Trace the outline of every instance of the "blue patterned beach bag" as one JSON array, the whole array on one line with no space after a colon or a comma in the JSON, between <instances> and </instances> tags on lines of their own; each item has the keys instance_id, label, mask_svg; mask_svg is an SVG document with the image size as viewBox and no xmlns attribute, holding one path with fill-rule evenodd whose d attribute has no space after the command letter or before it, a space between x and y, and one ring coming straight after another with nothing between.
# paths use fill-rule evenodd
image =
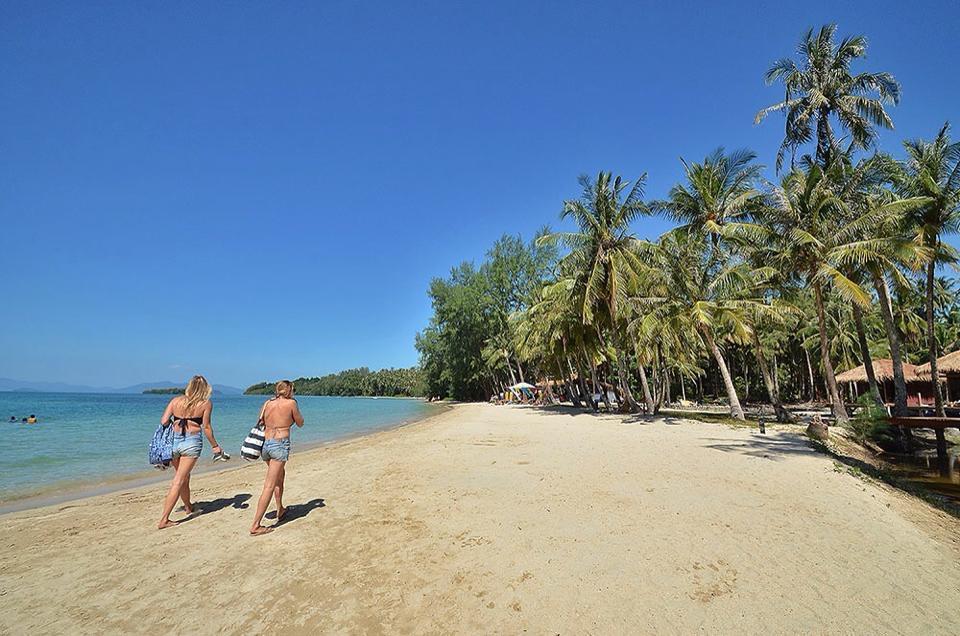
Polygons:
<instances>
[{"instance_id":1,"label":"blue patterned beach bag","mask_svg":"<svg viewBox=\"0 0 960 636\"><path fill-rule=\"evenodd\" d=\"M172 457L173 447L173 426L166 426L160 425L156 431L149 446L149 463L160 469L165 469L170 465Z\"/></svg>"}]
</instances>

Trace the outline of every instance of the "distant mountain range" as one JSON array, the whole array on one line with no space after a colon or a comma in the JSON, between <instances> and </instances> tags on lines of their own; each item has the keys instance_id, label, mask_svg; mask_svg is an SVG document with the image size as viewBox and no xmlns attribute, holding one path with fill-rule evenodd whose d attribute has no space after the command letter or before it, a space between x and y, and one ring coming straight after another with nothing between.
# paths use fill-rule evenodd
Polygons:
<instances>
[{"instance_id":1,"label":"distant mountain range","mask_svg":"<svg viewBox=\"0 0 960 636\"><path fill-rule=\"evenodd\" d=\"M0 391L11 392L48 392L87 393L141 394L146 389L185 386L186 382L161 381L138 384L121 388L113 387L98 387L57 382L37 382L17 380L6 378L0 378ZM214 383L213 388L215 393L223 395L239 395L243 393L243 389Z\"/></svg>"}]
</instances>

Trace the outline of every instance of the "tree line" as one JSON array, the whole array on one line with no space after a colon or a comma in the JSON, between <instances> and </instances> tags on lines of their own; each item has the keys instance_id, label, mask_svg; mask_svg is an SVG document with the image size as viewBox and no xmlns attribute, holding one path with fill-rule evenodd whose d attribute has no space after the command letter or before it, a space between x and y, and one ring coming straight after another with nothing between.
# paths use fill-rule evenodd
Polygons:
<instances>
[{"instance_id":1,"label":"tree line","mask_svg":"<svg viewBox=\"0 0 960 636\"><path fill-rule=\"evenodd\" d=\"M405 368L389 368L372 371L365 367L346 370L318 377L298 378L293 381L296 393L301 395L346 396L422 397L428 393L419 367ZM243 393L250 395L274 395L275 382L262 382L248 387Z\"/></svg>"},{"instance_id":2,"label":"tree line","mask_svg":"<svg viewBox=\"0 0 960 636\"><path fill-rule=\"evenodd\" d=\"M872 363L878 356L892 359L895 414L906 414L905 362L928 362L937 415L943 415L944 398L935 361L944 348L956 346L960 317L954 280L938 276L943 267L957 263L957 251L944 239L960 225L960 144L951 140L948 123L937 128L930 139L907 140L898 156L876 151L877 131L894 127L886 107L901 100L901 86L889 72L854 72L851 67L866 55L866 39L860 35L837 39L834 24L804 34L796 57L776 61L765 75L765 82L782 86L783 99L755 115L757 124L775 112L784 116L784 137L774 161L776 178L768 181L754 152L717 150L699 161L682 160L684 176L661 201L644 198L645 174L630 182L606 171L580 179L581 197L563 202L560 218L574 222L573 232L542 231L530 244L506 235L496 243L479 268L466 262L430 284L433 318L416 339L429 395L481 400L517 380L558 380L574 405L609 387L625 410L655 411L677 396L720 397L735 418L744 418L741 398L755 396L771 404L780 420L791 419L784 402L826 399L838 423L849 419L835 371L865 363L871 399L881 401ZM669 218L676 226L654 240L640 239L631 230L634 221L649 214Z\"/></svg>"}]
</instances>

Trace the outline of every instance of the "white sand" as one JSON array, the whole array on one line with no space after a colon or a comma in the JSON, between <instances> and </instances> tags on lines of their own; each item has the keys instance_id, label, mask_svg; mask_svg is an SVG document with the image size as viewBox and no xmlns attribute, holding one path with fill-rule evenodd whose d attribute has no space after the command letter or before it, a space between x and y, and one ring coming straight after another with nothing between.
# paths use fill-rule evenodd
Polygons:
<instances>
[{"instance_id":1,"label":"white sand","mask_svg":"<svg viewBox=\"0 0 960 636\"><path fill-rule=\"evenodd\" d=\"M833 462L790 433L759 434L746 430L679 420L627 421L617 416L572 415L520 407L465 405L429 421L298 455L289 463L288 504L315 503L293 512L303 514L263 538L246 536L253 510L227 505L162 533L154 528L165 486L155 485L0 517L0 633L213 632L364 633L737 633L959 633L960 629L960 522L916 500L834 469ZM197 476L197 500L242 503L247 494L259 495L264 467Z\"/></svg>"}]
</instances>

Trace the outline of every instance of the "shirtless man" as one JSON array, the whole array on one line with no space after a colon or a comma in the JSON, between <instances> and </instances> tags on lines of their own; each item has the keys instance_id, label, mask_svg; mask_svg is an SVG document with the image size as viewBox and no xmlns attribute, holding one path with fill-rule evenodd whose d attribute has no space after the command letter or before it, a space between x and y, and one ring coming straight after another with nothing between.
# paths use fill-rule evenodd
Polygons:
<instances>
[{"instance_id":1,"label":"shirtless man","mask_svg":"<svg viewBox=\"0 0 960 636\"><path fill-rule=\"evenodd\" d=\"M261 455L262 459L267 462L268 467L263 489L257 505L254 521L250 531L250 535L261 535L272 531L274 527L264 527L260 525L272 495L276 498L277 510L277 525L282 521L287 511L282 502L285 474L285 463L289 460L290 448L290 431L293 423L302 428L304 419L293 396L294 387L292 382L284 380L277 383L275 389L275 396L264 404L261 417L265 428L264 435L265 439Z\"/></svg>"}]
</instances>

